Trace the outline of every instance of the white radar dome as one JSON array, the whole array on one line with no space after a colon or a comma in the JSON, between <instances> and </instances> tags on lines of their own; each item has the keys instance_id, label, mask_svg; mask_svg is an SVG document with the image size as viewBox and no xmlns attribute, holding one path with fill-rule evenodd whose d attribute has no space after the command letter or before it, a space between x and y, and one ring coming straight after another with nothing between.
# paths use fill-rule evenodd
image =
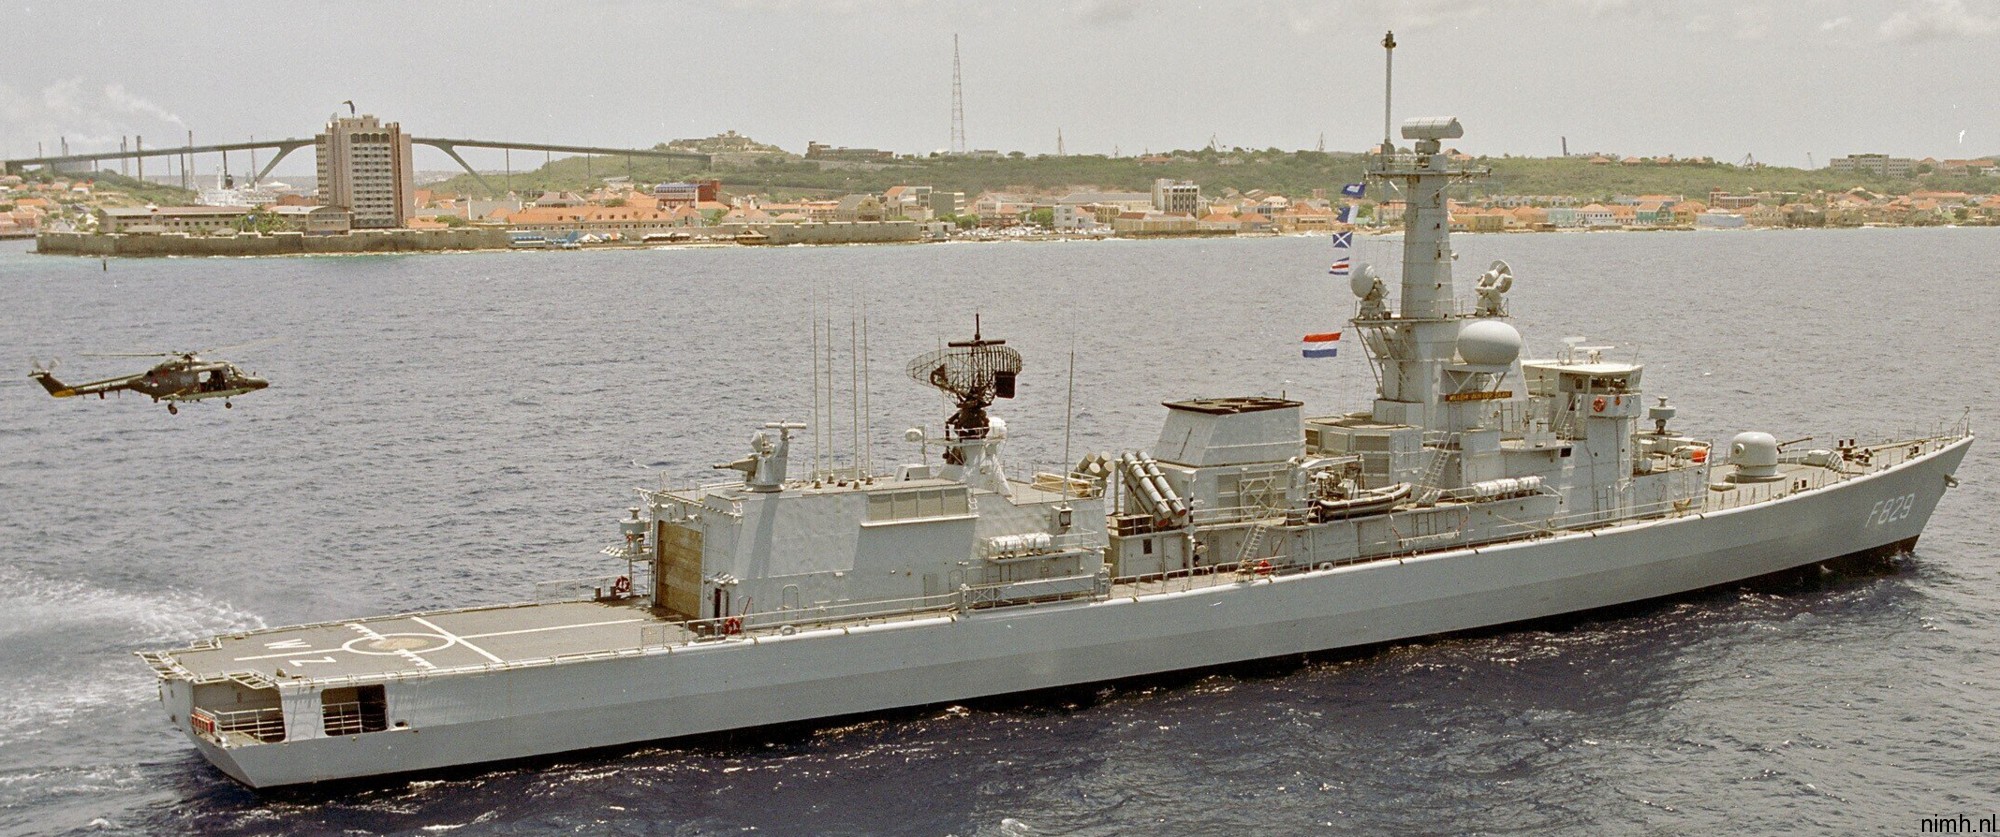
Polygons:
<instances>
[{"instance_id":1,"label":"white radar dome","mask_svg":"<svg viewBox=\"0 0 2000 837\"><path fill-rule=\"evenodd\" d=\"M1351 273L1350 287L1353 294L1358 298L1366 298L1371 292L1377 277L1371 265L1364 263L1357 263Z\"/></svg>"},{"instance_id":2,"label":"white radar dome","mask_svg":"<svg viewBox=\"0 0 2000 837\"><path fill-rule=\"evenodd\" d=\"M1458 352L1467 364L1499 366L1511 364L1519 357L1524 343L1518 331L1507 323L1496 320L1477 320L1463 327L1457 339Z\"/></svg>"}]
</instances>

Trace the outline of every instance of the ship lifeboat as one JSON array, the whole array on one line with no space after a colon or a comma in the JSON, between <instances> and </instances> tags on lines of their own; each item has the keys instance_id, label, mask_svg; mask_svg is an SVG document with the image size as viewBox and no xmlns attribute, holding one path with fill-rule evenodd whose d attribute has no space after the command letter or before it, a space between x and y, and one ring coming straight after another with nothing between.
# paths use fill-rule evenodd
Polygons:
<instances>
[{"instance_id":1,"label":"ship lifeboat","mask_svg":"<svg viewBox=\"0 0 2000 837\"><path fill-rule=\"evenodd\" d=\"M1384 488L1358 491L1354 496L1341 499L1317 499L1314 504L1316 516L1321 520L1334 520L1367 515L1386 511L1409 499L1413 489L1411 483L1399 483Z\"/></svg>"}]
</instances>

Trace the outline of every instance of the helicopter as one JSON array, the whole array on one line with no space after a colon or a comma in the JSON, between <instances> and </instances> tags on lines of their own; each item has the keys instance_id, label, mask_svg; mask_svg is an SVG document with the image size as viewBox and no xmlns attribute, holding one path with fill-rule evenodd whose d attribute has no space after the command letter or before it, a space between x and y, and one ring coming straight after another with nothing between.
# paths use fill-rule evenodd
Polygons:
<instances>
[{"instance_id":1,"label":"helicopter","mask_svg":"<svg viewBox=\"0 0 2000 837\"><path fill-rule=\"evenodd\" d=\"M107 393L131 390L150 396L155 402L166 401L169 414L179 414L177 402L223 398L225 408L233 408L232 397L267 388L268 380L247 373L231 362L203 359L197 351L179 352L100 354L85 357L167 357L145 372L74 385L65 384L51 374L60 362L52 360L46 368L31 360L31 377L57 398L96 394L102 399Z\"/></svg>"}]
</instances>

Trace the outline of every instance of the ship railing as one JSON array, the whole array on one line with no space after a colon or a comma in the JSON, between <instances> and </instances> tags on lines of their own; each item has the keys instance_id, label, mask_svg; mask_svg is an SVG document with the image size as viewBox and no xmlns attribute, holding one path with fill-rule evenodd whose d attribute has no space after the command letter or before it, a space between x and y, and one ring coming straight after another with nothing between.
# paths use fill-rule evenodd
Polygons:
<instances>
[{"instance_id":1,"label":"ship railing","mask_svg":"<svg viewBox=\"0 0 2000 837\"><path fill-rule=\"evenodd\" d=\"M1439 313L1437 317L1427 319L1447 319L1471 317L1477 309L1476 300L1466 297L1454 297L1450 299L1438 301ZM1391 295L1382 300L1389 314L1385 317L1367 318L1361 315L1366 302L1356 302L1354 306L1354 318L1365 323L1391 322L1407 319L1398 314L1402 309L1400 295Z\"/></svg>"},{"instance_id":2,"label":"ship railing","mask_svg":"<svg viewBox=\"0 0 2000 837\"><path fill-rule=\"evenodd\" d=\"M1336 560L1304 561L1291 554L1281 552L1247 562L1229 561L1214 564L1114 579L1109 594L1114 597L1123 598L1170 592L1178 592L1230 585L1253 583L1376 560L1388 556L1367 554Z\"/></svg>"},{"instance_id":3,"label":"ship railing","mask_svg":"<svg viewBox=\"0 0 2000 837\"><path fill-rule=\"evenodd\" d=\"M324 734L329 737L333 737L379 731L384 727L384 707L380 704L365 704L361 702L324 703L322 710L322 719Z\"/></svg>"},{"instance_id":4,"label":"ship railing","mask_svg":"<svg viewBox=\"0 0 2000 837\"><path fill-rule=\"evenodd\" d=\"M951 592L905 598L836 603L755 612L673 623L698 641L720 639L753 633L784 632L784 628L798 628L833 623L865 624L873 620L886 620L957 609L959 599L958 592ZM651 638L662 636L656 632Z\"/></svg>"},{"instance_id":5,"label":"ship railing","mask_svg":"<svg viewBox=\"0 0 2000 837\"><path fill-rule=\"evenodd\" d=\"M228 711L218 711L201 708L192 708L189 719L191 728L198 734L219 744L229 743L228 738L231 733L250 737L266 743L286 740L282 709L277 707Z\"/></svg>"},{"instance_id":6,"label":"ship railing","mask_svg":"<svg viewBox=\"0 0 2000 837\"><path fill-rule=\"evenodd\" d=\"M789 635L799 630L834 625L849 627L1006 605L1058 601L1108 595L1109 579L1101 573L963 586L955 591L912 597L787 608L641 627L641 647L649 648L675 644L682 639L701 642L751 635Z\"/></svg>"},{"instance_id":7,"label":"ship railing","mask_svg":"<svg viewBox=\"0 0 2000 837\"><path fill-rule=\"evenodd\" d=\"M1222 507L1207 507L1194 509L1190 517L1194 526L1210 526L1236 524L1250 524L1263 520L1284 515L1284 510L1278 507L1260 504Z\"/></svg>"},{"instance_id":8,"label":"ship railing","mask_svg":"<svg viewBox=\"0 0 2000 837\"><path fill-rule=\"evenodd\" d=\"M631 595L640 581L621 574L611 574L578 578L541 581L535 584L531 601L538 603L573 601L594 601L620 598ZM624 581L622 594L620 579Z\"/></svg>"}]
</instances>

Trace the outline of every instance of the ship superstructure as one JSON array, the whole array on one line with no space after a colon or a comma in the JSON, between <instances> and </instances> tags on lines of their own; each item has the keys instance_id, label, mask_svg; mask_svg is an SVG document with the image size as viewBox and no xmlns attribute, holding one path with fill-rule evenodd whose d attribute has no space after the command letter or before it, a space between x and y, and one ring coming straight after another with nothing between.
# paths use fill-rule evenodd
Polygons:
<instances>
[{"instance_id":1,"label":"ship superstructure","mask_svg":"<svg viewBox=\"0 0 2000 837\"><path fill-rule=\"evenodd\" d=\"M793 422L766 421L742 459L716 466L731 478L703 486L642 489L608 552L619 572L547 589L532 602L237 633L142 656L156 670L167 715L224 772L257 787L413 771L1093 682L1497 625L1682 593L1847 556L1909 549L1947 488L1972 438L1965 426L1922 438L1789 452L1767 433L1739 433L1723 451L1675 431L1666 399L1645 403L1641 365L1608 359L1606 346L1570 345L1554 359L1522 359L1523 339L1507 320L1511 267L1494 262L1462 300L1453 281L1445 186L1474 172L1451 169L1440 142L1463 134L1456 119L1414 119L1402 126L1410 153L1385 146L1374 175L1398 181L1409 200L1399 295L1370 267L1354 270L1355 328L1380 384L1369 410L1310 417L1300 401L1257 396L1172 400L1152 448L1086 456L1063 473L1010 476L1004 466L1005 421L991 412L1025 368L1015 349L978 334L912 361L909 376L949 395L955 407L937 430L912 429L925 457L878 475L861 468L790 470Z\"/></svg>"}]
</instances>

